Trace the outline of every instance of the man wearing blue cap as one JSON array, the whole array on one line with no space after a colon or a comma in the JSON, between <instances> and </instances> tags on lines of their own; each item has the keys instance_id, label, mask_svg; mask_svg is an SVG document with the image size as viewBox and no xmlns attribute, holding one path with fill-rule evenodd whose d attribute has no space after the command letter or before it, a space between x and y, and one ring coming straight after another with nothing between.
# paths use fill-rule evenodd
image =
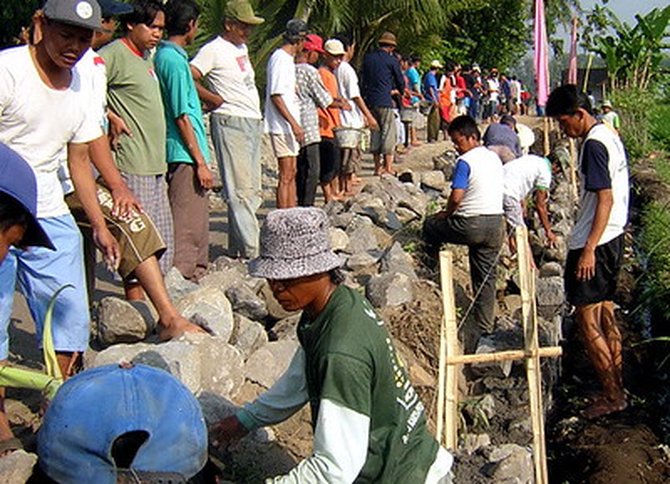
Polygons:
<instances>
[{"instance_id":1,"label":"man wearing blue cap","mask_svg":"<svg viewBox=\"0 0 670 484\"><path fill-rule=\"evenodd\" d=\"M43 38L35 45L8 49L0 54L0 139L23 157L33 170L37 181L37 196L36 215L56 250L37 248L29 251L11 250L0 267L0 360L6 360L8 353L8 328L16 286L26 298L41 341L42 324L50 297L65 284L73 286L57 299L53 316L53 338L59 364L64 375L71 375L79 354L88 347L89 319L80 234L65 202L57 172L63 147L67 146L69 166L73 181L92 226L94 238L109 263L114 264L118 258L118 246L106 227L96 196L95 186L87 156L89 142L101 136L100 126L86 116L87 108L85 100L78 93L79 79L73 67L90 45L94 30L100 28L100 8L95 0L47 0L43 10L44 15L36 20Z\"/></svg>"}]
</instances>

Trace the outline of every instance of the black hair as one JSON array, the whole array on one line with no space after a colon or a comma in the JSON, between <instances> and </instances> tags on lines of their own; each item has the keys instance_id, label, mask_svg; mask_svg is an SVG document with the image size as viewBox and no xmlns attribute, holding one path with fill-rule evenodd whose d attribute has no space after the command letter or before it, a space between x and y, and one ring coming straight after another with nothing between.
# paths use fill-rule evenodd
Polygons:
<instances>
[{"instance_id":1,"label":"black hair","mask_svg":"<svg viewBox=\"0 0 670 484\"><path fill-rule=\"evenodd\" d=\"M338 33L331 37L338 40L342 43L345 50L349 49L353 43L351 34L346 33Z\"/></svg>"},{"instance_id":2,"label":"black hair","mask_svg":"<svg viewBox=\"0 0 670 484\"><path fill-rule=\"evenodd\" d=\"M411 63L414 64L418 62L421 62L421 57L417 55L411 55L410 58Z\"/></svg>"},{"instance_id":3,"label":"black hair","mask_svg":"<svg viewBox=\"0 0 670 484\"><path fill-rule=\"evenodd\" d=\"M337 285L342 284L346 279L346 277L342 269L338 267L338 268L331 269L328 273L329 276L331 280L331 282Z\"/></svg>"},{"instance_id":4,"label":"black hair","mask_svg":"<svg viewBox=\"0 0 670 484\"><path fill-rule=\"evenodd\" d=\"M463 136L468 137L475 137L476 141L481 139L481 134L478 128L476 121L471 117L467 115L462 115L455 118L451 123L448 128L448 134L451 135L457 133Z\"/></svg>"},{"instance_id":5,"label":"black hair","mask_svg":"<svg viewBox=\"0 0 670 484\"><path fill-rule=\"evenodd\" d=\"M553 90L549 96L546 106L546 115L552 117L575 114L579 109L583 109L587 112L592 115L593 113L592 107L587 95L578 89L576 85L572 84L565 84Z\"/></svg>"},{"instance_id":6,"label":"black hair","mask_svg":"<svg viewBox=\"0 0 670 484\"><path fill-rule=\"evenodd\" d=\"M118 18L124 32L128 31L128 23L133 25L140 24L151 25L159 12L165 12L165 6L158 0L133 0L129 3L135 8L132 12L123 15Z\"/></svg>"},{"instance_id":7,"label":"black hair","mask_svg":"<svg viewBox=\"0 0 670 484\"><path fill-rule=\"evenodd\" d=\"M196 21L200 14L200 9L194 0L168 0L165 6L166 24L166 31L168 36L179 35L185 35L189 30L189 25L192 21Z\"/></svg>"},{"instance_id":8,"label":"black hair","mask_svg":"<svg viewBox=\"0 0 670 484\"><path fill-rule=\"evenodd\" d=\"M0 192L0 232L4 232L13 226L18 225L23 227L27 227L30 219L30 216L24 206L18 202L15 198L4 192Z\"/></svg>"}]
</instances>

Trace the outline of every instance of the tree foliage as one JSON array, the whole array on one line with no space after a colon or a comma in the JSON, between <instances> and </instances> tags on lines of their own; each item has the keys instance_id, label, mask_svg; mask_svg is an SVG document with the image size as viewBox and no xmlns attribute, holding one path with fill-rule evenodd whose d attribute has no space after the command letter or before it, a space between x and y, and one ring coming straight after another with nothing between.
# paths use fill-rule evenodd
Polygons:
<instances>
[{"instance_id":1,"label":"tree foliage","mask_svg":"<svg viewBox=\"0 0 670 484\"><path fill-rule=\"evenodd\" d=\"M32 15L39 6L41 0L5 0L0 3L0 48L4 48L16 44L22 27L29 27Z\"/></svg>"},{"instance_id":2,"label":"tree foliage","mask_svg":"<svg viewBox=\"0 0 670 484\"><path fill-rule=\"evenodd\" d=\"M661 73L660 65L664 57L664 51L670 47L666 40L670 37L668 30L670 23L670 5L662 9L656 8L644 16L635 15L636 24L632 27L625 22L621 22L609 8L597 6L587 15L587 29L584 36L585 46L604 60L610 77L611 88L634 88L645 90Z\"/></svg>"}]
</instances>

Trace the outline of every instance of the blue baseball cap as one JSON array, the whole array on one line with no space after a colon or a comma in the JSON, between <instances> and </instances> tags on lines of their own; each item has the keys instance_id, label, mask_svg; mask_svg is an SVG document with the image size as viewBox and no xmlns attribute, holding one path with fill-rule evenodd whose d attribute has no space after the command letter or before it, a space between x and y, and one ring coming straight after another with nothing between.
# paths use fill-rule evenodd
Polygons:
<instances>
[{"instance_id":1,"label":"blue baseball cap","mask_svg":"<svg viewBox=\"0 0 670 484\"><path fill-rule=\"evenodd\" d=\"M100 484L115 484L119 475L128 475L128 470L137 475L147 474L152 475L167 474L185 481L197 474L207 462L207 430L199 403L186 387L170 374L162 370L144 365L126 365L109 365L87 370L66 381L57 393L45 414L42 426L38 434L37 447L41 469L52 479L63 484L89 482Z\"/></svg>"},{"instance_id":2,"label":"blue baseball cap","mask_svg":"<svg viewBox=\"0 0 670 484\"><path fill-rule=\"evenodd\" d=\"M122 15L130 13L134 11L134 7L130 4L115 0L97 0L101 8L102 19L105 19L110 17Z\"/></svg>"},{"instance_id":3,"label":"blue baseball cap","mask_svg":"<svg viewBox=\"0 0 670 484\"><path fill-rule=\"evenodd\" d=\"M28 215L28 222L24 236L21 242L22 246L40 246L55 250L53 243L40 224L37 219L37 184L33 170L21 156L4 144L0 143L0 191L10 196L24 208Z\"/></svg>"}]
</instances>

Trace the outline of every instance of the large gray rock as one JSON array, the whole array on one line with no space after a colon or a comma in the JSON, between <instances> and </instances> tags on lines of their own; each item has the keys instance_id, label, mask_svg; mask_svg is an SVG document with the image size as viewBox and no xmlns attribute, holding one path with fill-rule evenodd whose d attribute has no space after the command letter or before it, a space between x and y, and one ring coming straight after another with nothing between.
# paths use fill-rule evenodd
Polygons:
<instances>
[{"instance_id":1,"label":"large gray rock","mask_svg":"<svg viewBox=\"0 0 670 484\"><path fill-rule=\"evenodd\" d=\"M176 267L172 267L165 276L164 280L168 294L173 301L181 298L193 291L198 289L199 285L184 278Z\"/></svg>"},{"instance_id":2,"label":"large gray rock","mask_svg":"<svg viewBox=\"0 0 670 484\"><path fill-rule=\"evenodd\" d=\"M153 318L149 309L142 301L130 302L114 297L105 297L98 304L96 308L95 320L97 324L97 334L99 342L104 346L120 343L131 343L144 340L151 332L155 326Z\"/></svg>"},{"instance_id":3,"label":"large gray rock","mask_svg":"<svg viewBox=\"0 0 670 484\"><path fill-rule=\"evenodd\" d=\"M245 280L245 275L236 269L231 267L210 273L203 277L199 282L200 288L214 288L225 292L229 288L234 285L237 285L241 283Z\"/></svg>"},{"instance_id":4,"label":"large gray rock","mask_svg":"<svg viewBox=\"0 0 670 484\"><path fill-rule=\"evenodd\" d=\"M335 252L342 251L348 246L349 242L349 237L345 231L341 228L331 227L329 230L329 236L331 245L331 249Z\"/></svg>"},{"instance_id":5,"label":"large gray rock","mask_svg":"<svg viewBox=\"0 0 670 484\"><path fill-rule=\"evenodd\" d=\"M225 293L231 303L233 310L253 320L260 321L264 320L268 315L266 302L254 292L245 285L235 285L228 288Z\"/></svg>"},{"instance_id":6,"label":"large gray rock","mask_svg":"<svg viewBox=\"0 0 670 484\"><path fill-rule=\"evenodd\" d=\"M378 241L374 229L370 226L366 227L360 227L349 233L349 243L344 251L350 254L356 254L370 251L378 249Z\"/></svg>"},{"instance_id":7,"label":"large gray rock","mask_svg":"<svg viewBox=\"0 0 670 484\"><path fill-rule=\"evenodd\" d=\"M403 224L407 224L411 222L420 218L420 215L415 211L408 208L402 207L397 207L394 212L397 216L399 221Z\"/></svg>"},{"instance_id":8,"label":"large gray rock","mask_svg":"<svg viewBox=\"0 0 670 484\"><path fill-rule=\"evenodd\" d=\"M270 342L253 353L248 359L246 363L246 378L251 381L267 388L271 387L276 381L287 369L299 345L298 341L284 340L282 341Z\"/></svg>"},{"instance_id":9,"label":"large gray rock","mask_svg":"<svg viewBox=\"0 0 670 484\"><path fill-rule=\"evenodd\" d=\"M488 446L492 443L489 434L471 434L469 433L462 436L462 448L468 455L472 455L480 449Z\"/></svg>"},{"instance_id":10,"label":"large gray rock","mask_svg":"<svg viewBox=\"0 0 670 484\"><path fill-rule=\"evenodd\" d=\"M287 339L297 341L297 333L296 329L302 313L295 313L279 321L272 327L271 332L274 336L274 339L279 341Z\"/></svg>"},{"instance_id":11,"label":"large gray rock","mask_svg":"<svg viewBox=\"0 0 670 484\"><path fill-rule=\"evenodd\" d=\"M346 267L352 271L356 271L363 270L369 267L375 266L378 262L380 258L380 254L379 251L370 251L364 252L356 253L347 258Z\"/></svg>"},{"instance_id":12,"label":"large gray rock","mask_svg":"<svg viewBox=\"0 0 670 484\"><path fill-rule=\"evenodd\" d=\"M226 341L230 339L234 326L233 313L231 305L225 293L220 289L213 287L203 287L186 295L175 303L178 311L187 319L197 315L204 320L209 328L213 331L214 335L221 338Z\"/></svg>"},{"instance_id":13,"label":"large gray rock","mask_svg":"<svg viewBox=\"0 0 670 484\"><path fill-rule=\"evenodd\" d=\"M540 267L539 276L541 278L553 277L554 276L562 277L563 273L563 268L561 264L557 262L547 262Z\"/></svg>"},{"instance_id":14,"label":"large gray rock","mask_svg":"<svg viewBox=\"0 0 670 484\"><path fill-rule=\"evenodd\" d=\"M200 392L208 392L228 398L233 396L244 382L244 358L239 350L220 338L215 338L205 335L190 334L185 336L185 340L194 348L200 359Z\"/></svg>"},{"instance_id":15,"label":"large gray rock","mask_svg":"<svg viewBox=\"0 0 670 484\"><path fill-rule=\"evenodd\" d=\"M37 461L37 455L21 450L17 450L7 455L0 457L0 482L8 484L25 484L33 474L33 469Z\"/></svg>"},{"instance_id":16,"label":"large gray rock","mask_svg":"<svg viewBox=\"0 0 670 484\"><path fill-rule=\"evenodd\" d=\"M97 367L110 364L117 364L123 361L138 364L144 364L167 371L187 386L192 393L197 394L201 387L201 359L196 347L186 341L176 340L156 345L154 344L138 343L131 345L122 344L113 346L98 353L93 362L92 367Z\"/></svg>"},{"instance_id":17,"label":"large gray rock","mask_svg":"<svg viewBox=\"0 0 670 484\"><path fill-rule=\"evenodd\" d=\"M420 182L422 187L438 191L444 190L447 186L445 175L442 171L435 170L421 173Z\"/></svg>"},{"instance_id":18,"label":"large gray rock","mask_svg":"<svg viewBox=\"0 0 670 484\"><path fill-rule=\"evenodd\" d=\"M534 470L531 452L525 448L515 444L506 444L494 449L489 456L489 460L492 464L486 470L487 475L496 481L503 481L516 484L529 484L533 482Z\"/></svg>"},{"instance_id":19,"label":"large gray rock","mask_svg":"<svg viewBox=\"0 0 670 484\"><path fill-rule=\"evenodd\" d=\"M234 332L230 342L233 346L239 350L245 360L256 350L265 345L268 341L267 331L266 333L264 326L241 315L235 313L234 318L236 323Z\"/></svg>"},{"instance_id":20,"label":"large gray rock","mask_svg":"<svg viewBox=\"0 0 670 484\"><path fill-rule=\"evenodd\" d=\"M565 300L564 282L562 277L558 276L552 276L554 277L541 278L537 280L536 285L537 302L539 306L559 306L563 304Z\"/></svg>"},{"instance_id":21,"label":"large gray rock","mask_svg":"<svg viewBox=\"0 0 670 484\"><path fill-rule=\"evenodd\" d=\"M481 363L476 363L471 366L472 374L484 376L494 376L498 378L506 378L510 375L513 365L513 361L505 361ZM509 347L493 335L480 337L476 347L475 354L482 354L495 353L510 349ZM464 328L469 325L464 325Z\"/></svg>"},{"instance_id":22,"label":"large gray rock","mask_svg":"<svg viewBox=\"0 0 670 484\"><path fill-rule=\"evenodd\" d=\"M412 281L407 275L399 273L393 274L384 274L372 277L366 286L366 296L375 307L392 307L411 302L414 294Z\"/></svg>"},{"instance_id":23,"label":"large gray rock","mask_svg":"<svg viewBox=\"0 0 670 484\"><path fill-rule=\"evenodd\" d=\"M202 410L207 426L211 426L227 417L234 415L239 408L236 404L229 400L216 394L208 392L202 392L197 398Z\"/></svg>"},{"instance_id":24,"label":"large gray rock","mask_svg":"<svg viewBox=\"0 0 670 484\"><path fill-rule=\"evenodd\" d=\"M414 269L412 256L404 251L402 247L398 242L394 242L392 246L383 254L381 261L381 269L382 273L399 273L407 275L412 280L417 280L418 278Z\"/></svg>"}]
</instances>

